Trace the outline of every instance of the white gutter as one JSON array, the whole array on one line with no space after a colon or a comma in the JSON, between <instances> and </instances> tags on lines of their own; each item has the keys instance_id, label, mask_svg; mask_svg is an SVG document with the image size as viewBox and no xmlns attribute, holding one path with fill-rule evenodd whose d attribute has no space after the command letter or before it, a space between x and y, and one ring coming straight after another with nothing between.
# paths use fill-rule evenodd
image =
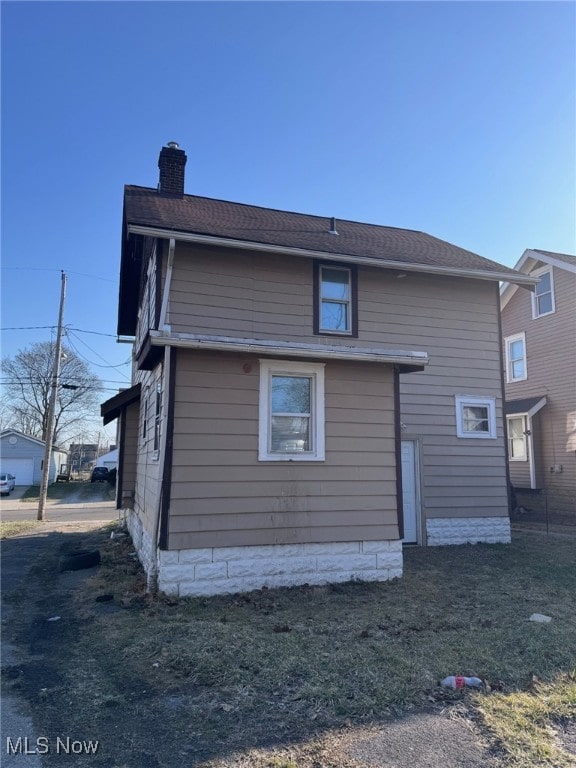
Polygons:
<instances>
[{"instance_id":1,"label":"white gutter","mask_svg":"<svg viewBox=\"0 0 576 768\"><path fill-rule=\"evenodd\" d=\"M175 246L175 239L170 237L167 269L160 314L159 325L159 330L164 330L169 331L170 327L166 324L168 303L172 277Z\"/></svg>"},{"instance_id":2,"label":"white gutter","mask_svg":"<svg viewBox=\"0 0 576 768\"><path fill-rule=\"evenodd\" d=\"M157 331L150 331L150 341L153 346L171 346L192 349L201 349L274 355L275 356L286 355L305 358L320 358L344 360L356 360L362 362L374 362L425 366L430 362L427 353L420 351L409 351L394 349L369 348L290 342L277 340L257 339L249 339L184 333L168 334Z\"/></svg>"},{"instance_id":3,"label":"white gutter","mask_svg":"<svg viewBox=\"0 0 576 768\"><path fill-rule=\"evenodd\" d=\"M357 264L381 268L458 277L466 277L484 280L512 282L527 285L537 285L538 279L528 276L511 277L509 273L504 273L479 270L455 268L389 260L372 257L365 257L346 254L337 254L300 248L281 246L257 242L218 237L137 225L128 225L128 233L163 238L174 238L180 241L212 246L220 246L255 251Z\"/></svg>"}]
</instances>

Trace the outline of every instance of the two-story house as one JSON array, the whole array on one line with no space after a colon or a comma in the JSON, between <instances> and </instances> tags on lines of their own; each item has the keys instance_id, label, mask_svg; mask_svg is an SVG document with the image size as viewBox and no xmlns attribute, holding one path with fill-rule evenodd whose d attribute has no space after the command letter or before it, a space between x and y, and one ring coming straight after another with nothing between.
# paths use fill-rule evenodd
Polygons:
<instances>
[{"instance_id":1,"label":"two-story house","mask_svg":"<svg viewBox=\"0 0 576 768\"><path fill-rule=\"evenodd\" d=\"M265 208L184 194L185 153L173 142L159 153L159 188L125 187L118 334L135 339L133 386L102 405L105 424L119 417L118 505L127 508L130 531L151 583L172 594L213 594L273 586L350 580L385 580L402 574L402 545L509 541L510 533L499 319L499 280L532 287L537 280L421 232Z\"/></svg>"},{"instance_id":2,"label":"two-story house","mask_svg":"<svg viewBox=\"0 0 576 768\"><path fill-rule=\"evenodd\" d=\"M507 283L502 286L501 301L507 430L508 434L510 479L524 503L535 504L537 498L527 501L526 491L544 491L552 509L576 513L576 256L528 248L517 263L516 270L539 279L534 294L518 289L516 284Z\"/></svg>"}]
</instances>

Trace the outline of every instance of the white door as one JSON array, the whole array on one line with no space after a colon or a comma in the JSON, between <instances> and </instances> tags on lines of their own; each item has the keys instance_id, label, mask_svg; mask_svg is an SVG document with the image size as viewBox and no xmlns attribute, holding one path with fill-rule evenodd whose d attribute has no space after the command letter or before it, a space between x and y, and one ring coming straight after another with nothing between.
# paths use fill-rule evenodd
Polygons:
<instances>
[{"instance_id":1,"label":"white door","mask_svg":"<svg viewBox=\"0 0 576 768\"><path fill-rule=\"evenodd\" d=\"M11 474L15 476L15 484L29 486L33 484L34 458L2 458L0 462L0 468L1 472Z\"/></svg>"},{"instance_id":2,"label":"white door","mask_svg":"<svg viewBox=\"0 0 576 768\"><path fill-rule=\"evenodd\" d=\"M412 440L403 440L401 444L402 493L403 501L404 543L418 543L418 503L417 480L417 464L416 441Z\"/></svg>"}]
</instances>

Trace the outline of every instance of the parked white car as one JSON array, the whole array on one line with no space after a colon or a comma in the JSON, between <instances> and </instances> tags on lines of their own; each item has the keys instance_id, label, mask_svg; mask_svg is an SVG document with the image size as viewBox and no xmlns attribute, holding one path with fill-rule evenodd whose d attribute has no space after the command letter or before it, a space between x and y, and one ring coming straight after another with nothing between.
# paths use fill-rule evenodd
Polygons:
<instances>
[{"instance_id":1,"label":"parked white car","mask_svg":"<svg viewBox=\"0 0 576 768\"><path fill-rule=\"evenodd\" d=\"M9 495L11 491L15 489L15 477L14 475L3 473L5 474L0 474L0 495Z\"/></svg>"}]
</instances>

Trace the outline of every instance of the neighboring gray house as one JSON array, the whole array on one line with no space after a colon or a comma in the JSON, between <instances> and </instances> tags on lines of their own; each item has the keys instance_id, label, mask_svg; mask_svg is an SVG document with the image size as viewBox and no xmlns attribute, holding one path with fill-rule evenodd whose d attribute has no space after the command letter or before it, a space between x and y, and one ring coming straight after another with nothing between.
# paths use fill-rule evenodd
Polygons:
<instances>
[{"instance_id":1,"label":"neighboring gray house","mask_svg":"<svg viewBox=\"0 0 576 768\"><path fill-rule=\"evenodd\" d=\"M6 429L0 435L0 462L1 472L13 474L16 478L16 485L27 486L40 484L45 450L45 442L36 438L31 437L13 429ZM69 454L63 449L54 446L52 450L48 483L55 482L56 476L67 463Z\"/></svg>"},{"instance_id":2,"label":"neighboring gray house","mask_svg":"<svg viewBox=\"0 0 576 768\"><path fill-rule=\"evenodd\" d=\"M402 575L402 545L510 541L509 510L499 323L499 280L533 288L537 280L421 232L276 210L183 194L186 154L173 144L161 149L159 188L125 187L118 334L134 340L133 386L102 404L105 424L119 417L118 506L129 507L128 522L138 554L150 576L168 593L207 594L304 583L316 584L354 579L383 580Z\"/></svg>"}]
</instances>

